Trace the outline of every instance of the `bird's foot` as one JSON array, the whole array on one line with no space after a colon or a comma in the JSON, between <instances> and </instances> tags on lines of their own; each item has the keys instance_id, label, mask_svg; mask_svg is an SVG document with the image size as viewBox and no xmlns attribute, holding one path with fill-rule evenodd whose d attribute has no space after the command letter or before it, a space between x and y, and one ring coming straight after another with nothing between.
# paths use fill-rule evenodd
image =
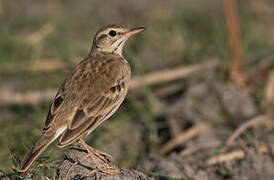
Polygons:
<instances>
[{"instance_id":1,"label":"bird's foot","mask_svg":"<svg viewBox=\"0 0 274 180\"><path fill-rule=\"evenodd\" d=\"M120 173L119 169L114 168L109 166L110 167L98 167L97 165L97 167L86 174L86 176L89 176L95 173L96 173L96 177L98 172L104 173L110 175L116 175Z\"/></svg>"},{"instance_id":2,"label":"bird's foot","mask_svg":"<svg viewBox=\"0 0 274 180\"><path fill-rule=\"evenodd\" d=\"M97 150L93 148L92 147L87 145L83 140L84 139L80 139L80 142L81 144L88 152L87 156L83 157L80 161L81 162L88 158L89 157L92 159L95 165L95 169L94 169L87 174L86 176L88 176L94 173L96 173L96 177L97 175L97 173L100 172L105 173L111 175L119 174L121 172L117 169L112 167L108 164L108 158L112 159L112 156L102 151ZM94 157L96 157L101 160L102 160L103 163L100 164L96 158Z\"/></svg>"},{"instance_id":3,"label":"bird's foot","mask_svg":"<svg viewBox=\"0 0 274 180\"><path fill-rule=\"evenodd\" d=\"M110 162L108 161L111 160L113 159L111 155L105 152L95 149L91 147L93 150L95 155L100 159L106 163Z\"/></svg>"}]
</instances>

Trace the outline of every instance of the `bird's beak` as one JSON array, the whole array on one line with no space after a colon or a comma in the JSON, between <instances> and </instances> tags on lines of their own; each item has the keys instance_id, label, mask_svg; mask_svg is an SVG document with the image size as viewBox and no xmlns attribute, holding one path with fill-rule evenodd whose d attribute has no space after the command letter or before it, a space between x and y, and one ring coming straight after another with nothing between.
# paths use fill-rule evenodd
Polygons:
<instances>
[{"instance_id":1,"label":"bird's beak","mask_svg":"<svg viewBox=\"0 0 274 180\"><path fill-rule=\"evenodd\" d=\"M127 37L129 37L133 35L141 32L147 29L144 27L138 27L136 28L130 29L126 34Z\"/></svg>"}]
</instances>

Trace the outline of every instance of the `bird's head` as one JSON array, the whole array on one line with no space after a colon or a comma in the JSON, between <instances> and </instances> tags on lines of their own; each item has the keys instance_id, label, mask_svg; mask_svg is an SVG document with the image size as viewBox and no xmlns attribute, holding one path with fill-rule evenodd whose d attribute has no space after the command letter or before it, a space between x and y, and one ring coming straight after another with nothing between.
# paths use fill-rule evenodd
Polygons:
<instances>
[{"instance_id":1,"label":"bird's head","mask_svg":"<svg viewBox=\"0 0 274 180\"><path fill-rule=\"evenodd\" d=\"M141 27L130 29L120 25L107 25L99 30L96 34L94 38L93 43L92 51L98 51L110 53L115 53L121 55L122 55L122 51L124 44L128 38L135 34L136 34L145 30L145 28Z\"/></svg>"}]
</instances>

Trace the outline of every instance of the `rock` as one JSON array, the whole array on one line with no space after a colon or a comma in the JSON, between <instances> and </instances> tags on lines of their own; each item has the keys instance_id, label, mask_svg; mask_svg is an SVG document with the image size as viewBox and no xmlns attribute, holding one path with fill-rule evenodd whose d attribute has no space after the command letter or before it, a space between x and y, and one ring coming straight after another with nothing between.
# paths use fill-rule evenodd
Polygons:
<instances>
[{"instance_id":1,"label":"rock","mask_svg":"<svg viewBox=\"0 0 274 180\"><path fill-rule=\"evenodd\" d=\"M66 152L65 153L64 159L59 166L57 172L57 179L62 180L91 180L95 179L106 180L148 180L153 179L148 177L141 172L139 172L135 170L130 170L122 168L120 170L109 158L107 165L112 168L115 169L119 169L120 173L119 174L111 175L102 172L94 173L87 177L86 175L95 168L95 164L92 158L89 157L84 160L80 163L78 162L84 157L87 155L87 151L82 148L82 147L78 145L71 148ZM95 158L95 159L99 165L103 167L105 165L103 161L96 157Z\"/></svg>"}]
</instances>

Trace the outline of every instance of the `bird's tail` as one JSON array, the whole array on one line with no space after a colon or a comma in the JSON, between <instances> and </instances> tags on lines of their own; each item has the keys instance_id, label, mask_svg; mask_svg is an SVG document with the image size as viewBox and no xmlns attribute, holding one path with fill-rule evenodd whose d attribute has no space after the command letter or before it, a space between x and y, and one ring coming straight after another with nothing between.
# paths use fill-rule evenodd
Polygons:
<instances>
[{"instance_id":1,"label":"bird's tail","mask_svg":"<svg viewBox=\"0 0 274 180\"><path fill-rule=\"evenodd\" d=\"M45 150L58 136L55 135L55 133L45 132L45 134L36 142L31 151L26 157L20 167L19 172L19 176L23 176L30 168L32 165L36 160Z\"/></svg>"}]
</instances>

